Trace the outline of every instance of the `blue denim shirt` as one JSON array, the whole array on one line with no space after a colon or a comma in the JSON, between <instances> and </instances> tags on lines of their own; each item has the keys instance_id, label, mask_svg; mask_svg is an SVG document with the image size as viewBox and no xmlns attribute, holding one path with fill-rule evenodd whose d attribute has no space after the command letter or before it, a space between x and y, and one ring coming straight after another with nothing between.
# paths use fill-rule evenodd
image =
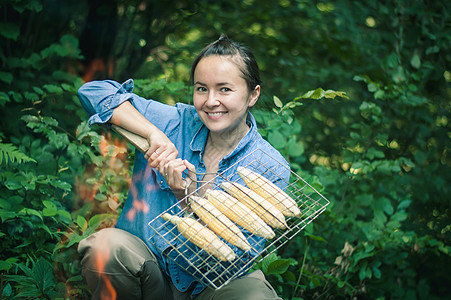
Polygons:
<instances>
[{"instance_id":1,"label":"blue denim shirt","mask_svg":"<svg viewBox=\"0 0 451 300\"><path fill-rule=\"evenodd\" d=\"M202 123L193 106L179 103L174 106L164 104L154 100L145 99L133 93L133 80L129 79L122 84L109 80L88 82L81 87L78 92L81 103L86 112L90 115L89 126L96 123L101 124L108 122L112 115L113 109L125 101L130 101L132 105L157 127L164 132L174 144L179 152L179 157L187 160L194 165L198 173L205 172L205 165L203 159L203 155L209 129ZM117 222L116 227L127 231L141 238L156 256L160 266L172 280L176 287L182 292L194 287L192 295L198 294L206 287L202 284L195 281L197 280L182 268L183 262L176 263L172 260L166 258L162 253L171 246L161 235L157 235L148 223L157 218L162 213L174 205L177 211L177 200L162 175L155 169L150 167L143 154L136 150L133 174L127 199ZM235 165L238 161L246 165L247 155L256 149L261 149L270 156L261 157L263 166L281 177L280 183L288 182L290 174L288 163L258 132L254 117L249 113L247 120L250 130L233 151L220 161L218 174L225 171L224 175L234 181L240 181ZM254 237L250 241L254 249L263 250L264 240ZM249 256L258 255L258 251L248 253ZM238 248L232 247L238 254L242 254ZM222 177L217 177L216 181L220 182Z\"/></svg>"}]
</instances>

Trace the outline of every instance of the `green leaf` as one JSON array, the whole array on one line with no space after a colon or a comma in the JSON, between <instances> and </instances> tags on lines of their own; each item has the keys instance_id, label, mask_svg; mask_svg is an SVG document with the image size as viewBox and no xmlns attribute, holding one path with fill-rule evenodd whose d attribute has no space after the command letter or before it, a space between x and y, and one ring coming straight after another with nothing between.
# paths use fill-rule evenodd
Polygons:
<instances>
[{"instance_id":1,"label":"green leaf","mask_svg":"<svg viewBox=\"0 0 451 300\"><path fill-rule=\"evenodd\" d=\"M8 84L12 84L11 83L13 79L13 75L11 73L7 72L0 71L0 80Z\"/></svg>"},{"instance_id":2,"label":"green leaf","mask_svg":"<svg viewBox=\"0 0 451 300\"><path fill-rule=\"evenodd\" d=\"M285 273L288 269L290 265L290 260L288 259L279 259L274 261L269 264L266 270L266 275L276 275Z\"/></svg>"},{"instance_id":3,"label":"green leaf","mask_svg":"<svg viewBox=\"0 0 451 300\"><path fill-rule=\"evenodd\" d=\"M19 164L27 162L32 162L36 163L36 160L35 160L19 150L15 145L11 144L0 143L0 164L5 163L6 166L10 162L14 163L15 162L19 163Z\"/></svg>"},{"instance_id":4,"label":"green leaf","mask_svg":"<svg viewBox=\"0 0 451 300\"><path fill-rule=\"evenodd\" d=\"M62 94L63 90L60 86L55 85L51 84L47 84L42 87L50 93L61 94Z\"/></svg>"},{"instance_id":5,"label":"green leaf","mask_svg":"<svg viewBox=\"0 0 451 300\"><path fill-rule=\"evenodd\" d=\"M17 40L20 34L20 31L19 22L15 23L10 23L0 22L0 35L8 39Z\"/></svg>"},{"instance_id":6,"label":"green leaf","mask_svg":"<svg viewBox=\"0 0 451 300\"><path fill-rule=\"evenodd\" d=\"M365 267L361 267L359 271L359 278L360 280L364 280L366 276L366 269Z\"/></svg>"},{"instance_id":7,"label":"green leaf","mask_svg":"<svg viewBox=\"0 0 451 300\"><path fill-rule=\"evenodd\" d=\"M7 283L4 288L2 292L3 296L9 297L13 295L12 294L13 291L11 286L10 283Z\"/></svg>"},{"instance_id":8,"label":"green leaf","mask_svg":"<svg viewBox=\"0 0 451 300\"><path fill-rule=\"evenodd\" d=\"M38 217L41 221L43 221L43 217L42 213L41 213L34 209L28 208L24 208L18 213L24 213L28 215L34 215Z\"/></svg>"},{"instance_id":9,"label":"green leaf","mask_svg":"<svg viewBox=\"0 0 451 300\"><path fill-rule=\"evenodd\" d=\"M261 263L262 269L262 270L266 275L269 266L271 263L278 260L278 258L277 254L273 252L264 258Z\"/></svg>"},{"instance_id":10,"label":"green leaf","mask_svg":"<svg viewBox=\"0 0 451 300\"><path fill-rule=\"evenodd\" d=\"M401 222L407 219L407 213L400 211L402 212L398 212L391 216L390 220L396 222Z\"/></svg>"},{"instance_id":11,"label":"green leaf","mask_svg":"<svg viewBox=\"0 0 451 300\"><path fill-rule=\"evenodd\" d=\"M76 219L76 222L80 229L83 231L87 228L87 222L85 218L83 216L79 215L78 215Z\"/></svg>"},{"instance_id":12,"label":"green leaf","mask_svg":"<svg viewBox=\"0 0 451 300\"><path fill-rule=\"evenodd\" d=\"M89 219L88 224L88 228L90 228L94 230L96 230L103 222L111 220L111 219L115 217L111 214L97 214L95 215Z\"/></svg>"},{"instance_id":13,"label":"green leaf","mask_svg":"<svg viewBox=\"0 0 451 300\"><path fill-rule=\"evenodd\" d=\"M362 81L366 83L369 79L368 76L364 75L363 76L361 75L355 75L353 78L354 81L358 82Z\"/></svg>"},{"instance_id":14,"label":"green leaf","mask_svg":"<svg viewBox=\"0 0 451 300\"><path fill-rule=\"evenodd\" d=\"M55 281L52 265L46 260L41 258L36 263L33 267L32 272L32 277L35 283L37 288L45 295L49 290L53 288Z\"/></svg>"},{"instance_id":15,"label":"green leaf","mask_svg":"<svg viewBox=\"0 0 451 300\"><path fill-rule=\"evenodd\" d=\"M54 180L50 181L50 184L55 187L65 191L71 191L72 187L69 183L56 179L58 180Z\"/></svg>"},{"instance_id":16,"label":"green leaf","mask_svg":"<svg viewBox=\"0 0 451 300\"><path fill-rule=\"evenodd\" d=\"M435 45L433 46L432 46L426 49L426 55L437 53L441 50L440 49L439 46Z\"/></svg>"},{"instance_id":17,"label":"green leaf","mask_svg":"<svg viewBox=\"0 0 451 300\"><path fill-rule=\"evenodd\" d=\"M369 92L376 92L378 89L377 85L374 83L369 83L367 87Z\"/></svg>"},{"instance_id":18,"label":"green leaf","mask_svg":"<svg viewBox=\"0 0 451 300\"><path fill-rule=\"evenodd\" d=\"M10 98L8 94L4 92L0 92L0 105L3 106L4 106L5 103L10 102Z\"/></svg>"},{"instance_id":19,"label":"green leaf","mask_svg":"<svg viewBox=\"0 0 451 300\"><path fill-rule=\"evenodd\" d=\"M319 236L311 234L306 234L306 236L314 240L320 241L322 242L326 242L327 244L327 241L323 238Z\"/></svg>"},{"instance_id":20,"label":"green leaf","mask_svg":"<svg viewBox=\"0 0 451 300\"><path fill-rule=\"evenodd\" d=\"M0 271L8 271L12 266L13 268L14 262L15 264L18 260L18 258L16 258L10 257L12 258L8 258L5 260L0 260Z\"/></svg>"},{"instance_id":21,"label":"green leaf","mask_svg":"<svg viewBox=\"0 0 451 300\"><path fill-rule=\"evenodd\" d=\"M270 131L268 135L268 142L272 144L275 147L279 149L285 146L286 142L286 140L285 138L280 131Z\"/></svg>"},{"instance_id":22,"label":"green leaf","mask_svg":"<svg viewBox=\"0 0 451 300\"><path fill-rule=\"evenodd\" d=\"M385 93L385 91L380 89L378 89L374 94L374 98L377 99L382 99L384 97Z\"/></svg>"},{"instance_id":23,"label":"green leaf","mask_svg":"<svg viewBox=\"0 0 451 300\"><path fill-rule=\"evenodd\" d=\"M49 217L51 216L55 216L57 213L57 207L53 201L44 200L43 203L45 207L42 211L44 217L45 216Z\"/></svg>"},{"instance_id":24,"label":"green leaf","mask_svg":"<svg viewBox=\"0 0 451 300\"><path fill-rule=\"evenodd\" d=\"M403 210L410 206L410 205L412 201L413 200L403 200L398 206L398 210Z\"/></svg>"},{"instance_id":25,"label":"green leaf","mask_svg":"<svg viewBox=\"0 0 451 300\"><path fill-rule=\"evenodd\" d=\"M406 79L404 69L403 70L402 66L398 66L395 71L392 75L392 79L397 83L404 82Z\"/></svg>"},{"instance_id":26,"label":"green leaf","mask_svg":"<svg viewBox=\"0 0 451 300\"><path fill-rule=\"evenodd\" d=\"M33 90L39 95L43 95L44 93L44 92L41 88L37 87L32 87Z\"/></svg>"},{"instance_id":27,"label":"green leaf","mask_svg":"<svg viewBox=\"0 0 451 300\"><path fill-rule=\"evenodd\" d=\"M298 142L293 141L288 144L288 152L291 157L300 157L304 152L304 148L302 144Z\"/></svg>"},{"instance_id":28,"label":"green leaf","mask_svg":"<svg viewBox=\"0 0 451 300\"><path fill-rule=\"evenodd\" d=\"M317 88L317 89L306 92L306 93L299 97L295 98L295 100L304 99L316 99L316 100L324 98L334 99L336 97L349 98L346 94L346 93L342 91L326 90L326 91L321 88Z\"/></svg>"},{"instance_id":29,"label":"green leaf","mask_svg":"<svg viewBox=\"0 0 451 300\"><path fill-rule=\"evenodd\" d=\"M385 197L382 197L377 200L378 201L380 206L387 215L392 215L394 211L393 204L392 206L391 200Z\"/></svg>"},{"instance_id":30,"label":"green leaf","mask_svg":"<svg viewBox=\"0 0 451 300\"><path fill-rule=\"evenodd\" d=\"M58 215L61 220L62 221L67 224L68 224L72 222L72 218L71 214L67 210L61 209L58 210Z\"/></svg>"},{"instance_id":31,"label":"green leaf","mask_svg":"<svg viewBox=\"0 0 451 300\"><path fill-rule=\"evenodd\" d=\"M384 152L380 150L376 149L372 147L370 147L367 151L366 155L369 159L380 158L384 158L385 156Z\"/></svg>"},{"instance_id":32,"label":"green leaf","mask_svg":"<svg viewBox=\"0 0 451 300\"><path fill-rule=\"evenodd\" d=\"M381 277L381 272L379 268L375 267L373 267L373 273L375 278L380 279Z\"/></svg>"},{"instance_id":33,"label":"green leaf","mask_svg":"<svg viewBox=\"0 0 451 300\"><path fill-rule=\"evenodd\" d=\"M419 69L421 66L421 61L419 56L416 52L412 57L410 62L413 68L414 67L415 69Z\"/></svg>"},{"instance_id":34,"label":"green leaf","mask_svg":"<svg viewBox=\"0 0 451 300\"><path fill-rule=\"evenodd\" d=\"M277 96L273 96L273 100L276 107L281 108L283 107L283 103L281 101Z\"/></svg>"}]
</instances>

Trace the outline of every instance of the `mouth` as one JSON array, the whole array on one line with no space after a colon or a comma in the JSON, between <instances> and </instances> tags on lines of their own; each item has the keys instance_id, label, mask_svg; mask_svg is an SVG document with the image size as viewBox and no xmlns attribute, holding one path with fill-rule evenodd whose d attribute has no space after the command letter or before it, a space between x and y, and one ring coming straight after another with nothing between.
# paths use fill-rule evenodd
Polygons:
<instances>
[{"instance_id":1,"label":"mouth","mask_svg":"<svg viewBox=\"0 0 451 300\"><path fill-rule=\"evenodd\" d=\"M206 112L207 116L211 119L218 119L222 117L224 115L228 113L226 112Z\"/></svg>"}]
</instances>

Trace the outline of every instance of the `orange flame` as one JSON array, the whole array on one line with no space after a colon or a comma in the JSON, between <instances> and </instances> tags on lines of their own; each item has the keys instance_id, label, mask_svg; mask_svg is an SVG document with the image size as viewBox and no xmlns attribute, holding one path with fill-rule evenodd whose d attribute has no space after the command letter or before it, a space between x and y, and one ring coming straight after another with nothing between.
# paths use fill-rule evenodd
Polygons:
<instances>
[{"instance_id":1,"label":"orange flame","mask_svg":"<svg viewBox=\"0 0 451 300\"><path fill-rule=\"evenodd\" d=\"M96 253L96 266L99 273L100 278L104 285L104 287L101 292L100 299L105 300L116 300L117 296L117 293L112 284L111 281L105 273L105 266L108 261L110 257L110 250L108 247L104 247L101 252Z\"/></svg>"},{"instance_id":2,"label":"orange flame","mask_svg":"<svg viewBox=\"0 0 451 300\"><path fill-rule=\"evenodd\" d=\"M72 240L71 236L76 235L81 235L87 228L90 217L107 212L113 212L111 217L103 219L101 223L97 229L112 227L116 221L118 210L121 204L121 199L120 195L126 187L130 186L131 177L129 175L127 160L127 145L125 141L113 138L112 134L108 133L101 140L99 144L99 152L102 157L103 165L98 165L92 164L87 166L84 174L75 178L75 193L78 197L78 201L73 205L73 210L78 211L86 202L93 203L92 210L89 214L83 216L87 221L83 228L79 228L80 224L74 223L71 227L66 229L59 243L59 248L58 252L67 251L70 246L66 244ZM80 291L77 285L72 282L67 281L73 274L68 262L56 262L54 268L55 274L59 282L64 282L66 286L66 298L71 299L78 298ZM101 279L105 285L103 293L102 291L101 299L109 300L117 298L117 293L114 288L110 279L105 275L100 272ZM117 176L124 180L118 180L118 185L112 184L108 186L108 190L104 192L108 198L99 202L95 198L105 181L109 179L107 177ZM110 256L110 251L106 249L93 258L98 270L103 271ZM145 205L138 203L138 209L146 211ZM98 170L101 175L96 177Z\"/></svg>"}]
</instances>

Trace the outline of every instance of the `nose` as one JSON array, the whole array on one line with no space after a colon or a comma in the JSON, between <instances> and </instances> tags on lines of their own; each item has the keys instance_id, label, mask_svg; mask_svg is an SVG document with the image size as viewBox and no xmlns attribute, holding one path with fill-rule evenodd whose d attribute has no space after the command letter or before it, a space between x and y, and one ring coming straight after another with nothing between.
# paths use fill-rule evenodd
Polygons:
<instances>
[{"instance_id":1,"label":"nose","mask_svg":"<svg viewBox=\"0 0 451 300\"><path fill-rule=\"evenodd\" d=\"M210 91L208 94L208 99L207 97L206 105L210 107L216 106L220 104L219 95L214 91Z\"/></svg>"}]
</instances>

